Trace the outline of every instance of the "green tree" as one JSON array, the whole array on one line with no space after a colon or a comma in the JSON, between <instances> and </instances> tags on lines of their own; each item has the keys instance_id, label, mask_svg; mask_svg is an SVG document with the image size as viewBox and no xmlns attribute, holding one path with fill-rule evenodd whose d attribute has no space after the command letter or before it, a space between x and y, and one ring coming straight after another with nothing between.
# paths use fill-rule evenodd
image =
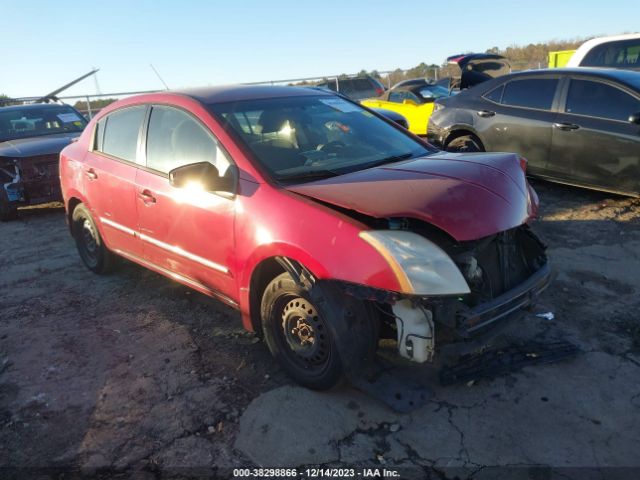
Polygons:
<instances>
[{"instance_id":1,"label":"green tree","mask_svg":"<svg viewBox=\"0 0 640 480\"><path fill-rule=\"evenodd\" d=\"M104 99L100 99L94 100L89 101L89 105L87 105L87 102L83 100L79 100L74 104L74 108L83 113L88 113L90 107L92 114L96 114L98 112L103 108L117 100L116 98L108 98Z\"/></svg>"},{"instance_id":2,"label":"green tree","mask_svg":"<svg viewBox=\"0 0 640 480\"><path fill-rule=\"evenodd\" d=\"M17 101L12 101L10 97L4 94L0 94L0 107L2 106L17 105L21 105L22 103L23 102Z\"/></svg>"}]
</instances>

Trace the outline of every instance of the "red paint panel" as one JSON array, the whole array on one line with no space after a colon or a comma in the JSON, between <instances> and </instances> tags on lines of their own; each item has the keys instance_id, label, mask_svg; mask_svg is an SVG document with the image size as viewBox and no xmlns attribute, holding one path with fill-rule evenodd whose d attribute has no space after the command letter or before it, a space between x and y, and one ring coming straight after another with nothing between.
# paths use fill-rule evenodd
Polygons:
<instances>
[{"instance_id":1,"label":"red paint panel","mask_svg":"<svg viewBox=\"0 0 640 480\"><path fill-rule=\"evenodd\" d=\"M460 155L440 154L434 156L400 162L289 188L289 190L326 202L357 211L377 218L400 217L406 216L423 220L445 231L458 241L478 239L525 223L531 215L528 206L528 188L524 174L519 165L519 157L514 154L474 154Z\"/></svg>"}]
</instances>

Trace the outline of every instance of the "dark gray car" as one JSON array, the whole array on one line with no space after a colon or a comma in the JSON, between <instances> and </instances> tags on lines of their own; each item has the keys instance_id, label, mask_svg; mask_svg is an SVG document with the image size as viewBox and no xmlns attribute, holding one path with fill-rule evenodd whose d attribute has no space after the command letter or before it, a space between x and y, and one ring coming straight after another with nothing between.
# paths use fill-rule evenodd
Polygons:
<instances>
[{"instance_id":1,"label":"dark gray car","mask_svg":"<svg viewBox=\"0 0 640 480\"><path fill-rule=\"evenodd\" d=\"M576 68L519 72L488 81L454 96L438 100L428 127L428 140L435 145L450 151L516 151L528 160L528 174L563 183L636 196L640 196L640 72L605 69Z\"/></svg>"},{"instance_id":2,"label":"dark gray car","mask_svg":"<svg viewBox=\"0 0 640 480\"><path fill-rule=\"evenodd\" d=\"M381 95L385 92L385 87L376 79L370 76L363 77L343 78L338 78L325 81L317 85L318 87L335 91L352 99L358 101L363 99L377 97Z\"/></svg>"}]
</instances>

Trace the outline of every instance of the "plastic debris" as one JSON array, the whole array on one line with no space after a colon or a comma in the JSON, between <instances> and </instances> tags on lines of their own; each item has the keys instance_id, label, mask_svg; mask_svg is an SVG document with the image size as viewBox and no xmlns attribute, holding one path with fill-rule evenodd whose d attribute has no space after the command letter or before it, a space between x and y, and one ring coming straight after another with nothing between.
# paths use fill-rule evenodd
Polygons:
<instances>
[{"instance_id":1,"label":"plastic debris","mask_svg":"<svg viewBox=\"0 0 640 480\"><path fill-rule=\"evenodd\" d=\"M554 320L555 316L552 312L546 312L544 313L540 313L536 314L536 317L543 318L550 321L553 320Z\"/></svg>"},{"instance_id":2,"label":"plastic debris","mask_svg":"<svg viewBox=\"0 0 640 480\"><path fill-rule=\"evenodd\" d=\"M514 345L488 350L478 354L462 355L456 365L443 367L440 372L440 382L443 386L470 382L483 378L489 379L514 372L528 366L554 363L575 356L581 352L578 346L566 341L555 341L557 342L542 343L534 342L523 345Z\"/></svg>"}]
</instances>

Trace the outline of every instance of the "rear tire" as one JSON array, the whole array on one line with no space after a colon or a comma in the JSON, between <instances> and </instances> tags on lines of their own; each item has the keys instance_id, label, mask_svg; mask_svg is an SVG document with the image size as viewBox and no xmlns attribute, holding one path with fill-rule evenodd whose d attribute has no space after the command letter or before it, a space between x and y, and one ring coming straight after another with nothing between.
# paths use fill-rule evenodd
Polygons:
<instances>
[{"instance_id":1,"label":"rear tire","mask_svg":"<svg viewBox=\"0 0 640 480\"><path fill-rule=\"evenodd\" d=\"M72 233L80 256L85 266L95 273L100 274L105 274L111 272L115 266L116 260L115 255L107 249L102 238L88 209L82 204L78 204L73 211L72 216Z\"/></svg>"},{"instance_id":2,"label":"rear tire","mask_svg":"<svg viewBox=\"0 0 640 480\"><path fill-rule=\"evenodd\" d=\"M348 366L350 374L371 357L377 345L378 330L375 316L369 315L369 311L363 303L338 291L314 286L315 295L298 285L288 273L283 273L272 280L266 288L262 298L261 309L262 329L267 346L284 371L294 380L301 385L314 390L327 390L341 382L345 375L342 359L346 354L351 359ZM346 338L338 341L335 331L345 332Z\"/></svg>"},{"instance_id":3,"label":"rear tire","mask_svg":"<svg viewBox=\"0 0 640 480\"><path fill-rule=\"evenodd\" d=\"M0 221L6 222L17 218L17 209L9 200L8 195L3 185L0 185Z\"/></svg>"},{"instance_id":4,"label":"rear tire","mask_svg":"<svg viewBox=\"0 0 640 480\"><path fill-rule=\"evenodd\" d=\"M455 138L446 144L445 150L451 152L464 152L468 153L475 152L484 152L485 150L480 140L476 136L472 135L464 135Z\"/></svg>"}]
</instances>

